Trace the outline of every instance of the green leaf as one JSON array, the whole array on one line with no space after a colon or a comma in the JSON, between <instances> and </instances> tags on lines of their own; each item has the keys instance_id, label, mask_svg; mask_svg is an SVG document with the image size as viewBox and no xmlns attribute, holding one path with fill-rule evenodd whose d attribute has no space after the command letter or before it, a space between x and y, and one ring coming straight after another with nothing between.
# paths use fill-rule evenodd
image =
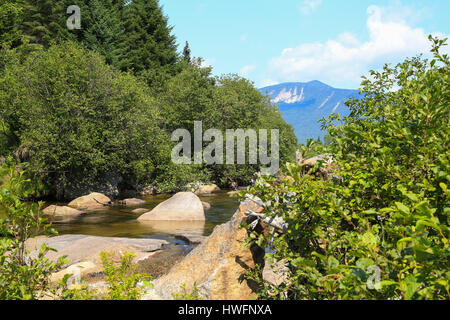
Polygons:
<instances>
[{"instance_id":1,"label":"green leaf","mask_svg":"<svg viewBox=\"0 0 450 320\"><path fill-rule=\"evenodd\" d=\"M366 232L362 237L362 241L363 245L364 245L370 248L371 249L375 248L377 246L378 240L376 236L369 232Z\"/></svg>"},{"instance_id":2,"label":"green leaf","mask_svg":"<svg viewBox=\"0 0 450 320\"><path fill-rule=\"evenodd\" d=\"M410 213L410 209L402 203L398 202L395 203L399 211L405 215L409 215Z\"/></svg>"},{"instance_id":3,"label":"green leaf","mask_svg":"<svg viewBox=\"0 0 450 320\"><path fill-rule=\"evenodd\" d=\"M419 288L420 288L421 284L417 282L417 279L412 275L408 275L404 280L400 282L400 289L404 292L405 296L405 299L408 300L412 299L412 298Z\"/></svg>"}]
</instances>

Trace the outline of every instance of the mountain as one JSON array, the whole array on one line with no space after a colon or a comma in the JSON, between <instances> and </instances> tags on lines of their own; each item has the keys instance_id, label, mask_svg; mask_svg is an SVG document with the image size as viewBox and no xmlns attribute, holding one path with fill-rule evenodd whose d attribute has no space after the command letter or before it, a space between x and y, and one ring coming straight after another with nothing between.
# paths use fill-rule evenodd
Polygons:
<instances>
[{"instance_id":1,"label":"mountain","mask_svg":"<svg viewBox=\"0 0 450 320\"><path fill-rule=\"evenodd\" d=\"M346 117L350 112L348 108L344 103L351 97L360 97L359 90L337 89L318 81L312 81L307 83L284 83L259 89L264 95L268 95L273 103L277 105L279 109L283 114L283 118L294 127L295 131L300 143L306 143L307 140L313 138L324 137L325 132L321 130L321 125L317 121L334 113L338 113Z\"/></svg>"}]
</instances>

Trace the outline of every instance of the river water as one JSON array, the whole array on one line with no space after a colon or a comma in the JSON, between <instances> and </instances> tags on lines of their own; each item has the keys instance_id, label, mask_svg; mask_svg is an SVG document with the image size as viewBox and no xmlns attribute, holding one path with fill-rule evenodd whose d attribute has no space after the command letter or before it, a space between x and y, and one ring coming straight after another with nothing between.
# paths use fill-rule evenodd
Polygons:
<instances>
[{"instance_id":1,"label":"river water","mask_svg":"<svg viewBox=\"0 0 450 320\"><path fill-rule=\"evenodd\" d=\"M60 235L71 234L77 234L110 237L145 238L155 238L173 241L175 235L188 234L193 234L207 236L211 234L215 226L228 222L237 209L239 204L238 200L229 196L225 191L214 194L200 196L200 199L211 204L211 209L207 211L205 209L206 222L149 222L143 223L136 220L142 214L136 214L131 211L137 208L145 208L150 211L162 202L170 198L172 195L162 195L140 198L148 203L135 207L114 206L99 210L88 212L75 220L65 223L54 223L53 228L57 230ZM56 203L59 205L66 205L66 203Z\"/></svg>"}]
</instances>

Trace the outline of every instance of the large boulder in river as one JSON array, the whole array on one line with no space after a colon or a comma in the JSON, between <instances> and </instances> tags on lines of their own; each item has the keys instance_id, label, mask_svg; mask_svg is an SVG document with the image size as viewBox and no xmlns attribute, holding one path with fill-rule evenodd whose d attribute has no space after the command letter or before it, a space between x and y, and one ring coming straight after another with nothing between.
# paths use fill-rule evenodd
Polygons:
<instances>
[{"instance_id":1,"label":"large boulder in river","mask_svg":"<svg viewBox=\"0 0 450 320\"><path fill-rule=\"evenodd\" d=\"M248 231L240 227L241 223L248 218L243 214L248 210L255 210L255 203L245 202L234 215L230 222L216 227L211 236L205 239L179 263L172 268L169 273L156 280L153 288L148 290L143 300L173 300L172 294L180 292L183 284L188 292L196 285L201 296L209 300L246 300L256 298L257 284L244 278L245 271L255 267L255 263L263 263L264 250L254 247L250 248L243 245L248 235Z\"/></svg>"},{"instance_id":2,"label":"large boulder in river","mask_svg":"<svg viewBox=\"0 0 450 320\"><path fill-rule=\"evenodd\" d=\"M65 206L62 206L50 205L42 211L45 215L50 217L54 220L57 221L61 221L71 220L76 218L83 214L84 214L84 212L76 209Z\"/></svg>"},{"instance_id":3,"label":"large boulder in river","mask_svg":"<svg viewBox=\"0 0 450 320\"><path fill-rule=\"evenodd\" d=\"M91 193L91 194L78 198L69 203L68 206L76 208L89 209L87 210L92 209L101 208L109 205L112 203L110 198L109 198L103 194L99 193Z\"/></svg>"},{"instance_id":4,"label":"large boulder in river","mask_svg":"<svg viewBox=\"0 0 450 320\"><path fill-rule=\"evenodd\" d=\"M137 220L141 221L202 221L206 220L205 217L203 205L198 196L190 192L181 192L160 204L150 212L143 215Z\"/></svg>"}]
</instances>

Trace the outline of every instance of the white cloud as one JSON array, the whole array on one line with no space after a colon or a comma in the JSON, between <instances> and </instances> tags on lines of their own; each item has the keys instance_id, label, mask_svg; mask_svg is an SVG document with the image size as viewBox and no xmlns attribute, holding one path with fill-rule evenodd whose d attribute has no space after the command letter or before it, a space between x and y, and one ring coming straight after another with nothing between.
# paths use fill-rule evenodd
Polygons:
<instances>
[{"instance_id":1,"label":"white cloud","mask_svg":"<svg viewBox=\"0 0 450 320\"><path fill-rule=\"evenodd\" d=\"M242 67L239 72L239 75L243 77L247 77L249 73L256 69L256 66L254 65L247 65L243 67Z\"/></svg>"},{"instance_id":2,"label":"white cloud","mask_svg":"<svg viewBox=\"0 0 450 320\"><path fill-rule=\"evenodd\" d=\"M272 86L280 83L281 82L270 79L264 79L258 83L258 87L261 88Z\"/></svg>"},{"instance_id":3,"label":"white cloud","mask_svg":"<svg viewBox=\"0 0 450 320\"><path fill-rule=\"evenodd\" d=\"M204 60L202 59L200 66L203 68L209 67L213 67L216 62L216 59L214 58L208 58Z\"/></svg>"},{"instance_id":4,"label":"white cloud","mask_svg":"<svg viewBox=\"0 0 450 320\"><path fill-rule=\"evenodd\" d=\"M240 37L240 41L245 42L248 40L248 35L246 32L244 35L243 33Z\"/></svg>"},{"instance_id":5,"label":"white cloud","mask_svg":"<svg viewBox=\"0 0 450 320\"><path fill-rule=\"evenodd\" d=\"M321 5L322 1L323 0L304 0L302 4L299 7L300 12L305 15L311 14L311 13L315 11L318 6Z\"/></svg>"},{"instance_id":6,"label":"white cloud","mask_svg":"<svg viewBox=\"0 0 450 320\"><path fill-rule=\"evenodd\" d=\"M306 43L293 48L284 49L280 55L269 62L269 68L265 77L283 82L288 81L307 81L317 79L328 83L332 85L340 83L356 87L360 84L361 76L368 73L369 69L380 69L385 62L396 62L406 57L429 52L430 46L428 35L423 29L411 27L400 13L392 14L391 8L384 8L372 5L367 10L367 28L369 36L369 41L361 41L351 33L343 33L336 38L323 42Z\"/></svg>"}]
</instances>

